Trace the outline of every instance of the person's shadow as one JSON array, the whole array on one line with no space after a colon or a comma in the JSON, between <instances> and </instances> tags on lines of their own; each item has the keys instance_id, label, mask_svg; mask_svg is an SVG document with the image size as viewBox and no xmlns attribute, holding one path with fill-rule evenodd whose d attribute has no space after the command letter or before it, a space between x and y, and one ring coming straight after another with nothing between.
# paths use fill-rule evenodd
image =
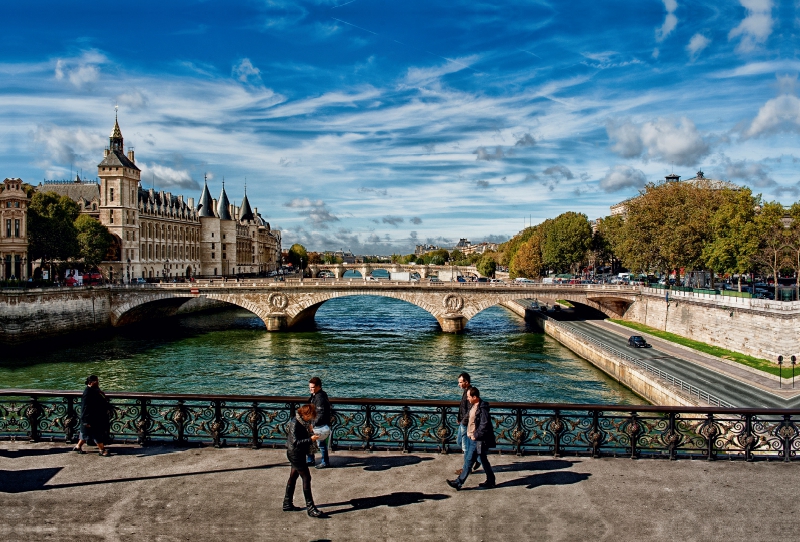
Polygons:
<instances>
[{"instance_id":1,"label":"person's shadow","mask_svg":"<svg viewBox=\"0 0 800 542\"><path fill-rule=\"evenodd\" d=\"M424 461L429 461L434 459L430 457L421 457L414 455L405 454L400 456L370 455L361 457L351 456L346 456L336 460L336 468L362 468L366 471L382 471L418 464Z\"/></svg>"},{"instance_id":2,"label":"person's shadow","mask_svg":"<svg viewBox=\"0 0 800 542\"><path fill-rule=\"evenodd\" d=\"M332 515L360 510L364 510L382 506L393 507L397 507L415 504L421 504L427 501L448 499L449 496L442 494L426 494L419 492L395 492L390 494L371 497L356 498L343 502L320 504L319 507L325 509L327 515ZM343 506L349 506L349 508L330 510L328 509Z\"/></svg>"}]
</instances>

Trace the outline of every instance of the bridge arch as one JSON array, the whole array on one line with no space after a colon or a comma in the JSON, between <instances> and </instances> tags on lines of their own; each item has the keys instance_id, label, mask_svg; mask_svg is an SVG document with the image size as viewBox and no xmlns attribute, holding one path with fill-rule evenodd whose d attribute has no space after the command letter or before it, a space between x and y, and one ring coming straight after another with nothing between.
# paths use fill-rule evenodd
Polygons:
<instances>
[{"instance_id":1,"label":"bridge arch","mask_svg":"<svg viewBox=\"0 0 800 542\"><path fill-rule=\"evenodd\" d=\"M180 307L187 302L200 296L186 292L149 292L145 295L130 295L119 301L111 312L111 323L114 328L138 322L148 318L156 318L174 316ZM224 294L209 294L201 297L226 303L240 307L256 315L266 324L268 315L258 304L246 299Z\"/></svg>"}]
</instances>

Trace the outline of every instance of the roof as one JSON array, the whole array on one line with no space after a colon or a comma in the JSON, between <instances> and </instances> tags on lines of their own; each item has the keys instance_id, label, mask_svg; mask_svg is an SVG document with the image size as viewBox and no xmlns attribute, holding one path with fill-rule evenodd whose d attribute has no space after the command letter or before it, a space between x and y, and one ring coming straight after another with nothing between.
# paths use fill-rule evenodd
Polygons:
<instances>
[{"instance_id":1,"label":"roof","mask_svg":"<svg viewBox=\"0 0 800 542\"><path fill-rule=\"evenodd\" d=\"M140 172L140 169L121 151L111 150L97 167L107 166L122 167L130 168Z\"/></svg>"},{"instance_id":2,"label":"roof","mask_svg":"<svg viewBox=\"0 0 800 542\"><path fill-rule=\"evenodd\" d=\"M198 208L198 212L200 217L214 217L213 201L211 197L208 189L207 182L205 182L202 194L200 200Z\"/></svg>"},{"instance_id":3,"label":"roof","mask_svg":"<svg viewBox=\"0 0 800 542\"><path fill-rule=\"evenodd\" d=\"M96 198L99 200L100 196L100 185L96 183L75 182L69 183L48 183L44 184L40 183L36 188L36 192L53 192L62 196L66 196L76 202L82 199L86 201L91 201Z\"/></svg>"},{"instance_id":4,"label":"roof","mask_svg":"<svg viewBox=\"0 0 800 542\"><path fill-rule=\"evenodd\" d=\"M223 184L222 189L218 203L217 212L218 217L222 220L232 220L229 209L230 205L224 186L224 181Z\"/></svg>"},{"instance_id":5,"label":"roof","mask_svg":"<svg viewBox=\"0 0 800 542\"><path fill-rule=\"evenodd\" d=\"M253 221L254 217L249 201L245 191L245 193L240 210L239 216L239 220L243 222L246 221Z\"/></svg>"}]
</instances>

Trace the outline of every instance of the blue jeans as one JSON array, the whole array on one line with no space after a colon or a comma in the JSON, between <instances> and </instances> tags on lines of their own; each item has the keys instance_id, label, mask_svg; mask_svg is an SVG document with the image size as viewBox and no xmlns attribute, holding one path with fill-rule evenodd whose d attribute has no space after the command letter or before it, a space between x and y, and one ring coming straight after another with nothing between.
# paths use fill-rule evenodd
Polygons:
<instances>
[{"instance_id":1,"label":"blue jeans","mask_svg":"<svg viewBox=\"0 0 800 542\"><path fill-rule=\"evenodd\" d=\"M327 439L325 440L321 440L315 441L321 453L322 459L322 464L329 465L328 443ZM310 453L307 457L307 464L315 464L314 454Z\"/></svg>"},{"instance_id":2,"label":"blue jeans","mask_svg":"<svg viewBox=\"0 0 800 542\"><path fill-rule=\"evenodd\" d=\"M456 443L462 450L466 456L467 449L467 445L466 441L471 441L467 435L467 426L459 423L457 434ZM480 464L480 458L476 461Z\"/></svg>"},{"instance_id":3,"label":"blue jeans","mask_svg":"<svg viewBox=\"0 0 800 542\"><path fill-rule=\"evenodd\" d=\"M463 485L470 473L472 464L479 460L482 463L486 477L486 481L495 484L495 477L493 471L486 455L486 449L484 446L482 454L478 454L476 442L468 437L463 438L466 448L464 455L464 464L461 473L457 479L458 485Z\"/></svg>"}]
</instances>

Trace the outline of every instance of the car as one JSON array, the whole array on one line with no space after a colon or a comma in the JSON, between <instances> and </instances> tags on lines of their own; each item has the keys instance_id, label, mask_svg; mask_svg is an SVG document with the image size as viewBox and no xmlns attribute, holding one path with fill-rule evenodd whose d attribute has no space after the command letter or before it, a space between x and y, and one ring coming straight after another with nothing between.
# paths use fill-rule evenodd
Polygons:
<instances>
[{"instance_id":1,"label":"car","mask_svg":"<svg viewBox=\"0 0 800 542\"><path fill-rule=\"evenodd\" d=\"M139 277L135 277L137 278L132 278L131 281L132 284L147 284L147 282L145 278Z\"/></svg>"},{"instance_id":2,"label":"car","mask_svg":"<svg viewBox=\"0 0 800 542\"><path fill-rule=\"evenodd\" d=\"M468 281L462 276L457 276L456 279L456 281L460 283L464 283Z\"/></svg>"},{"instance_id":3,"label":"car","mask_svg":"<svg viewBox=\"0 0 800 542\"><path fill-rule=\"evenodd\" d=\"M652 346L647 343L645 339L641 336L634 335L634 336L629 337L628 342L628 347L639 348L649 348Z\"/></svg>"},{"instance_id":4,"label":"car","mask_svg":"<svg viewBox=\"0 0 800 542\"><path fill-rule=\"evenodd\" d=\"M492 283L504 283L504 281L500 279L494 278L493 278L489 281Z\"/></svg>"},{"instance_id":5,"label":"car","mask_svg":"<svg viewBox=\"0 0 800 542\"><path fill-rule=\"evenodd\" d=\"M478 277L475 282L482 283L488 283L489 281L489 279L485 277Z\"/></svg>"},{"instance_id":6,"label":"car","mask_svg":"<svg viewBox=\"0 0 800 542\"><path fill-rule=\"evenodd\" d=\"M430 277L429 281L432 282L441 282L441 280L437 277Z\"/></svg>"}]
</instances>

